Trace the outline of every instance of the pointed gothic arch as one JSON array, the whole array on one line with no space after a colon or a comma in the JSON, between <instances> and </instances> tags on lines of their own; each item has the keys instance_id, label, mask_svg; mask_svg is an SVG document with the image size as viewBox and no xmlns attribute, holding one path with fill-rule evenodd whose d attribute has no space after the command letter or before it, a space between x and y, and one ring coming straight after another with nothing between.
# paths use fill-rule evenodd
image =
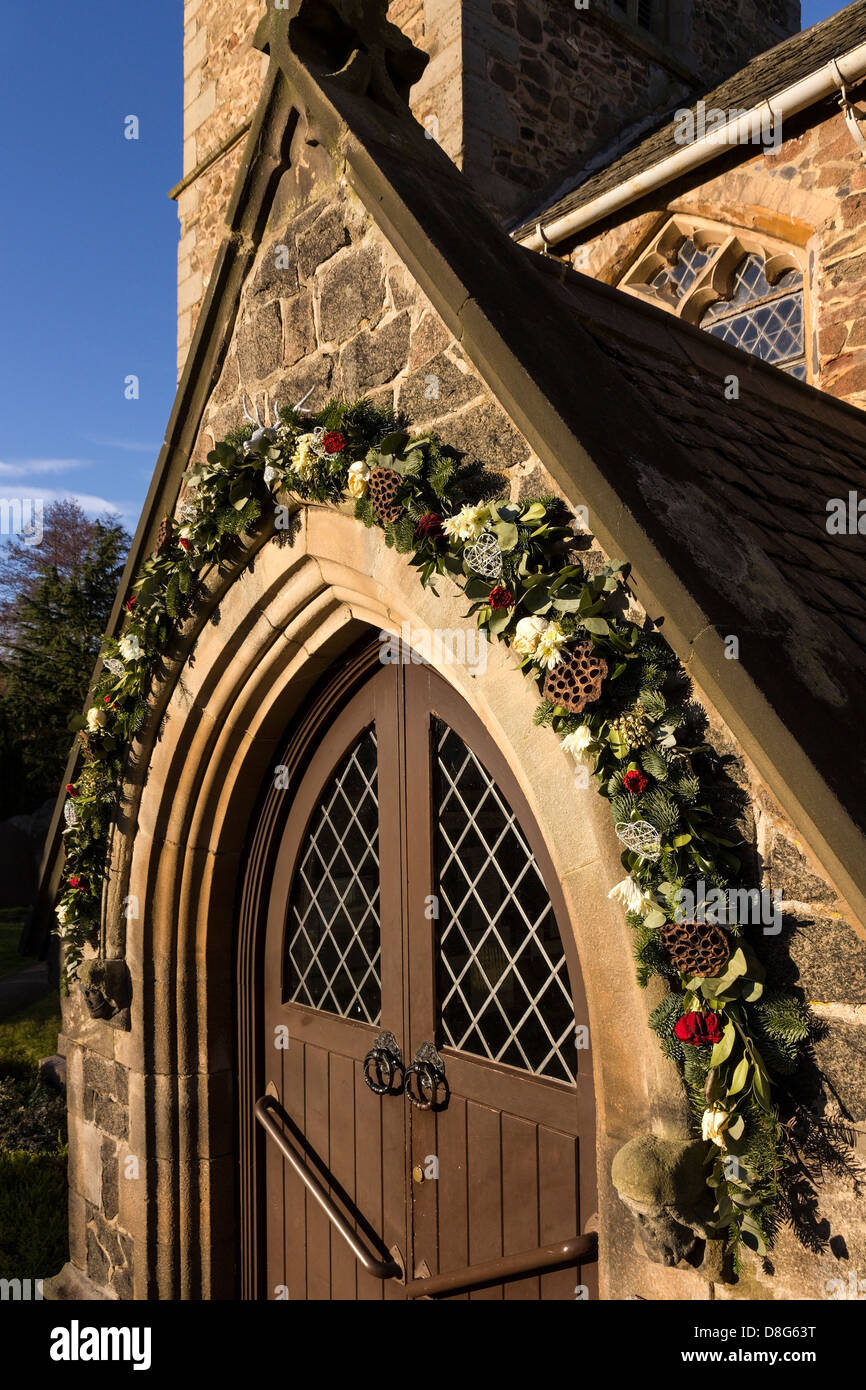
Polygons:
<instances>
[{"instance_id":1,"label":"pointed gothic arch","mask_svg":"<svg viewBox=\"0 0 866 1390\"><path fill-rule=\"evenodd\" d=\"M136 1241L146 1242L148 1283L136 1297L225 1297L238 1293L237 1191L238 1079L250 1060L254 1022L239 1028L238 991L252 987L256 952L237 927L243 915L238 894L263 785L273 776L288 728L325 672L372 630L407 636L463 622L457 599L423 592L401 556L380 550L372 534L345 514L311 506L291 547L265 543L246 567L223 579L211 594L211 613L188 636L159 694L165 711L161 735L140 759L151 764L144 784L126 788L129 808L137 801L135 835L118 839L112 878L115 907L125 894L148 906L145 913L124 923L126 955L139 992L120 1050L136 1079L130 1091L130 1153L149 1154L143 1184L121 1184L147 1196L120 1216ZM447 664L439 672L473 708L510 768L548 849L581 963L593 1050L599 1175L608 1174L612 1155L644 1121L677 1128L680 1092L667 1083L666 1064L645 1025L646 1007L635 985L628 928L606 894L620 867L606 807L591 791L575 789L573 765L547 730L532 725L535 695L505 654L491 647L484 672ZM606 1281L605 1230L600 1231L600 1282ZM611 1220L612 1204L601 1202L602 1219Z\"/></svg>"}]
</instances>

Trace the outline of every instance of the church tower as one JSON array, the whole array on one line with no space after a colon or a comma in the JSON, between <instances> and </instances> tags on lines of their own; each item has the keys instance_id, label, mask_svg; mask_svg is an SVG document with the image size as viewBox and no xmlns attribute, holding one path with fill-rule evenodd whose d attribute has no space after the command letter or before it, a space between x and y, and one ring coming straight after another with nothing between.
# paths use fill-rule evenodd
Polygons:
<instances>
[{"instance_id":1,"label":"church tower","mask_svg":"<svg viewBox=\"0 0 866 1390\"><path fill-rule=\"evenodd\" d=\"M416 118L462 170L488 206L508 226L530 211L538 194L577 174L588 161L607 162L616 152L619 138L638 133L678 100L699 96L799 27L799 0L390 0L389 16L431 59L411 98ZM183 365L222 233L226 208L267 63L251 46L255 28L266 8L264 0L185 0L183 178L172 192L180 214L178 364ZM316 9L321 22L327 22L328 0L287 0L286 16L307 5Z\"/></svg>"}]
</instances>

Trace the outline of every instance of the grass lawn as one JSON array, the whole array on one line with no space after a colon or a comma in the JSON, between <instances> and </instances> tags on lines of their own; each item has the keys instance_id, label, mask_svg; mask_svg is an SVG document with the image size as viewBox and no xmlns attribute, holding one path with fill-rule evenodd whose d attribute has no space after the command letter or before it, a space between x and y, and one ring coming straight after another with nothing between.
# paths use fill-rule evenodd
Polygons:
<instances>
[{"instance_id":1,"label":"grass lawn","mask_svg":"<svg viewBox=\"0 0 866 1390\"><path fill-rule=\"evenodd\" d=\"M25 910L21 908L0 908L0 978L23 968L33 962L35 958L18 955L18 943L24 923Z\"/></svg>"},{"instance_id":2,"label":"grass lawn","mask_svg":"<svg viewBox=\"0 0 866 1390\"><path fill-rule=\"evenodd\" d=\"M38 1083L37 1062L41 1057L55 1053L61 1021L58 995L54 992L0 1023L0 1279L47 1278L58 1272L68 1257L66 1172L65 1099Z\"/></svg>"}]
</instances>

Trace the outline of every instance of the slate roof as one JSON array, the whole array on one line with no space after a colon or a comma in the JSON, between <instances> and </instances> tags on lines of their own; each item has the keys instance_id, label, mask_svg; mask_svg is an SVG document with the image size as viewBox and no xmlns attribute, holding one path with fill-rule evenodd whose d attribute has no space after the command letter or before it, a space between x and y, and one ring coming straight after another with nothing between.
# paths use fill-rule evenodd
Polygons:
<instances>
[{"instance_id":1,"label":"slate roof","mask_svg":"<svg viewBox=\"0 0 866 1390\"><path fill-rule=\"evenodd\" d=\"M866 772L866 745L861 725L866 711L866 548L860 535L831 535L827 529L827 500L866 494L866 414L804 384L659 309L574 272L561 273L555 262L527 251L537 269L553 279L562 304L653 415L670 442L670 450L624 451L619 461L617 488L633 487L653 512L660 545L696 594L702 585L713 591L717 622L740 639L740 658L761 665L763 685L804 749L810 750L832 779L861 825L866 829L866 798L858 783ZM739 383L739 399L726 400L726 384L735 375Z\"/></svg>"},{"instance_id":2,"label":"slate roof","mask_svg":"<svg viewBox=\"0 0 866 1390\"><path fill-rule=\"evenodd\" d=\"M708 108L747 110L766 100L866 41L866 0L858 0L845 9L808 29L792 36L751 60L746 66L710 92L701 96ZM656 130L598 172L586 175L581 171L576 174L568 191L554 201L544 202L511 233L517 238L534 230L539 219L547 222L582 207L660 162L681 149L675 138L676 123L673 112L684 108L684 102L678 99L660 119ZM722 146L717 157L730 153L729 147ZM691 109L697 110L697 95Z\"/></svg>"}]
</instances>

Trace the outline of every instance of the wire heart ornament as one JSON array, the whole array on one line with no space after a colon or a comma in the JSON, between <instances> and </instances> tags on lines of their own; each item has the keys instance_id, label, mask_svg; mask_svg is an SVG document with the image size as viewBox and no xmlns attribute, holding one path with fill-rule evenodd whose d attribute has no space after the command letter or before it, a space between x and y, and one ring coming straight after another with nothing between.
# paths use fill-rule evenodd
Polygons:
<instances>
[{"instance_id":1,"label":"wire heart ornament","mask_svg":"<svg viewBox=\"0 0 866 1390\"><path fill-rule=\"evenodd\" d=\"M485 532L472 544L464 549L464 557L472 569L483 578L490 581L494 581L500 578L503 572L503 555L496 539L492 534Z\"/></svg>"},{"instance_id":2,"label":"wire heart ornament","mask_svg":"<svg viewBox=\"0 0 866 1390\"><path fill-rule=\"evenodd\" d=\"M618 837L628 850L639 855L645 859L654 860L659 857L661 850L661 837L658 831L646 821L640 820L633 822L621 822L616 824L615 830Z\"/></svg>"},{"instance_id":3,"label":"wire heart ornament","mask_svg":"<svg viewBox=\"0 0 866 1390\"><path fill-rule=\"evenodd\" d=\"M116 658L108 658L104 660L104 665L107 670L118 679L122 678L126 673L126 668L123 662Z\"/></svg>"},{"instance_id":4,"label":"wire heart ornament","mask_svg":"<svg viewBox=\"0 0 866 1390\"><path fill-rule=\"evenodd\" d=\"M63 813L65 822L67 829L75 828L78 824L78 818L76 809L72 800L67 800L64 804Z\"/></svg>"}]
</instances>

